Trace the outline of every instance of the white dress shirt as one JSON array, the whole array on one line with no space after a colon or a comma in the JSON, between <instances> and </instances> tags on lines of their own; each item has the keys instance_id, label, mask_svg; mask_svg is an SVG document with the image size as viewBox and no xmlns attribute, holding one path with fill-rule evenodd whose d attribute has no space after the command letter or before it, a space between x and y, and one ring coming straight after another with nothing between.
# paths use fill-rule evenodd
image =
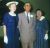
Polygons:
<instances>
[{"instance_id":1,"label":"white dress shirt","mask_svg":"<svg viewBox=\"0 0 50 48\"><path fill-rule=\"evenodd\" d=\"M29 12L27 12L25 11L26 18L28 15L29 19L30 20L31 13Z\"/></svg>"}]
</instances>

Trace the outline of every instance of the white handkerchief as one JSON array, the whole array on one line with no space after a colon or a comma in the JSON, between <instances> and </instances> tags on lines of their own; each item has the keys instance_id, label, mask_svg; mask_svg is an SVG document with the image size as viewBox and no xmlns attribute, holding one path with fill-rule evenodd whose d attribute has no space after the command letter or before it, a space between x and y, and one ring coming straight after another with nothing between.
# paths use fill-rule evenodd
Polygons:
<instances>
[{"instance_id":1,"label":"white handkerchief","mask_svg":"<svg viewBox=\"0 0 50 48\"><path fill-rule=\"evenodd\" d=\"M48 38L48 34L45 34L44 39L47 40Z\"/></svg>"},{"instance_id":2,"label":"white handkerchief","mask_svg":"<svg viewBox=\"0 0 50 48\"><path fill-rule=\"evenodd\" d=\"M8 38L6 34L4 37L4 43L8 44Z\"/></svg>"}]
</instances>

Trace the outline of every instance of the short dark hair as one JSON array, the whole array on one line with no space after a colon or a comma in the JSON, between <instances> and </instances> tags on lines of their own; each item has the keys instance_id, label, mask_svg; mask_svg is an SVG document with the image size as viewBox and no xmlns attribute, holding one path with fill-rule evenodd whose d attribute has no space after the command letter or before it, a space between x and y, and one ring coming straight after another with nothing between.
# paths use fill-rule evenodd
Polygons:
<instances>
[{"instance_id":1,"label":"short dark hair","mask_svg":"<svg viewBox=\"0 0 50 48\"><path fill-rule=\"evenodd\" d=\"M25 2L24 6L26 3L29 3L31 7L30 13L33 9L33 7L31 3L29 2Z\"/></svg>"}]
</instances>

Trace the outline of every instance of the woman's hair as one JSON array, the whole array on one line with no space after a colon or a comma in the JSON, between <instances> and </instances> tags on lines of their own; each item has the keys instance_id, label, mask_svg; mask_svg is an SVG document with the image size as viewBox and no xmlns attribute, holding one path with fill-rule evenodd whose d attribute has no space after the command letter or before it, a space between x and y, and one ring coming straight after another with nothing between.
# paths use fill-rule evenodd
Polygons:
<instances>
[{"instance_id":1,"label":"woman's hair","mask_svg":"<svg viewBox=\"0 0 50 48\"><path fill-rule=\"evenodd\" d=\"M41 11L43 17L45 15L44 11L41 9L36 9L36 13L37 11Z\"/></svg>"}]
</instances>

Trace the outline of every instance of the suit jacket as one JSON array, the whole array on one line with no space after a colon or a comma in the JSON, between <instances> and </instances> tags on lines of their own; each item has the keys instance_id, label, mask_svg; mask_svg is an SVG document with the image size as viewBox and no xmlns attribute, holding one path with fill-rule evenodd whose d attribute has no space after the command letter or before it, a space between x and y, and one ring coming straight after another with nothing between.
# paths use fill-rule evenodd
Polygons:
<instances>
[{"instance_id":1,"label":"suit jacket","mask_svg":"<svg viewBox=\"0 0 50 48\"><path fill-rule=\"evenodd\" d=\"M35 16L31 14L30 17L29 24L27 18L25 14L25 12L18 14L19 18L19 24L18 22L19 27L21 40L24 42L28 42L30 40L35 41L36 37L35 27L36 21Z\"/></svg>"}]
</instances>

